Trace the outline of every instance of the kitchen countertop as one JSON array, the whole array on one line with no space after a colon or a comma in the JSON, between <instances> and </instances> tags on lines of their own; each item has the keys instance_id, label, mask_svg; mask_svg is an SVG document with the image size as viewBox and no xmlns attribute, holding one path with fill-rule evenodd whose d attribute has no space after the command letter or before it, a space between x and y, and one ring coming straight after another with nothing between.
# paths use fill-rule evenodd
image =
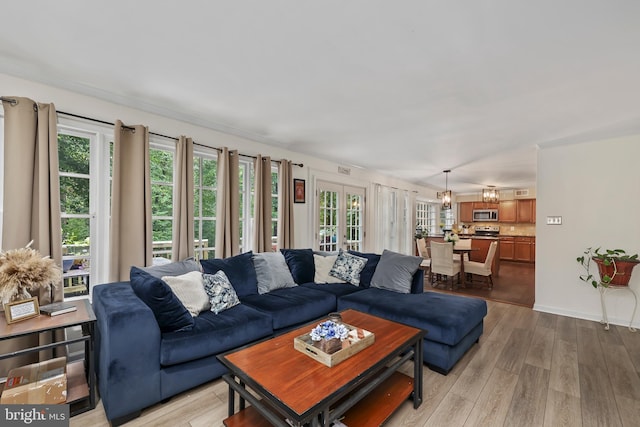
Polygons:
<instances>
[{"instance_id":1,"label":"kitchen countertop","mask_svg":"<svg viewBox=\"0 0 640 427\"><path fill-rule=\"evenodd\" d=\"M477 236L473 234L458 234L459 238L464 239L472 238L473 239L493 240L497 240L501 236ZM431 235L427 237L432 237L441 238L445 236L443 235Z\"/></svg>"}]
</instances>

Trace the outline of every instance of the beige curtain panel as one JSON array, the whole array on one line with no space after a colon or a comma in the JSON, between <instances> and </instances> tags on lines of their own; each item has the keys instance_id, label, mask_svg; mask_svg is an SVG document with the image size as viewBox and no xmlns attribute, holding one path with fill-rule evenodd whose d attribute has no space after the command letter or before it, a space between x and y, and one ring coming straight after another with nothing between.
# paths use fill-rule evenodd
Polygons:
<instances>
[{"instance_id":1,"label":"beige curtain panel","mask_svg":"<svg viewBox=\"0 0 640 427\"><path fill-rule=\"evenodd\" d=\"M279 166L278 183L278 190L279 194L278 201L278 249L294 248L294 244L293 196L293 185L292 162L286 159L282 159Z\"/></svg>"},{"instance_id":2,"label":"beige curtain panel","mask_svg":"<svg viewBox=\"0 0 640 427\"><path fill-rule=\"evenodd\" d=\"M60 266L62 261L58 152L57 147L57 122L55 106L51 104L39 104L27 98L8 97L15 100L15 104L3 100L4 114L4 188L2 238L2 248L6 250L24 247L33 239L32 247L37 250L44 256L48 255ZM31 337L26 337L0 343L2 354L39 344L38 340ZM61 283L57 283L53 289L42 290L38 296L40 305L48 304L53 301L61 301L63 297L63 288ZM12 358L0 362L0 376L5 376L8 369L37 361L37 355ZM51 342L52 334L41 334L39 343L43 344ZM47 358L50 352L43 352L42 357Z\"/></svg>"},{"instance_id":3,"label":"beige curtain panel","mask_svg":"<svg viewBox=\"0 0 640 427\"><path fill-rule=\"evenodd\" d=\"M271 176L271 158L258 155L254 162L255 189L254 204L254 217L253 250L256 252L272 252L272 247L271 239L272 233L272 199Z\"/></svg>"},{"instance_id":4,"label":"beige curtain panel","mask_svg":"<svg viewBox=\"0 0 640 427\"><path fill-rule=\"evenodd\" d=\"M173 225L172 260L177 261L194 256L194 192L193 159L193 140L182 135L178 141L176 146L175 165L175 182L173 198L173 210L174 214Z\"/></svg>"},{"instance_id":5,"label":"beige curtain panel","mask_svg":"<svg viewBox=\"0 0 640 427\"><path fill-rule=\"evenodd\" d=\"M147 127L140 125L130 127L117 120L114 129L114 139L110 239L110 281L128 281L131 266L147 266L152 264L152 237L151 192L149 146L149 131Z\"/></svg>"},{"instance_id":6,"label":"beige curtain panel","mask_svg":"<svg viewBox=\"0 0 640 427\"><path fill-rule=\"evenodd\" d=\"M219 258L223 258L235 255L239 253L239 160L237 150L229 150L226 146L219 151L217 166L217 196L215 257Z\"/></svg>"}]
</instances>

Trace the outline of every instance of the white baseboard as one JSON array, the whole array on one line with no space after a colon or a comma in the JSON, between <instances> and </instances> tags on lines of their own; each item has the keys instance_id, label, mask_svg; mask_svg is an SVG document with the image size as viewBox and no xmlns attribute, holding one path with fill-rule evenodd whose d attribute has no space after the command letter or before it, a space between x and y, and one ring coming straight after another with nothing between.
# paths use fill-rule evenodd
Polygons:
<instances>
[{"instance_id":1,"label":"white baseboard","mask_svg":"<svg viewBox=\"0 0 640 427\"><path fill-rule=\"evenodd\" d=\"M545 306L537 304L534 304L533 310L548 313L592 321L601 322L602 318L601 315L594 315L593 313L589 313L567 310L562 308L550 306ZM629 325L630 318L622 318L609 316L609 324L628 327ZM640 329L640 320L638 320L638 312L632 325L634 327Z\"/></svg>"}]
</instances>

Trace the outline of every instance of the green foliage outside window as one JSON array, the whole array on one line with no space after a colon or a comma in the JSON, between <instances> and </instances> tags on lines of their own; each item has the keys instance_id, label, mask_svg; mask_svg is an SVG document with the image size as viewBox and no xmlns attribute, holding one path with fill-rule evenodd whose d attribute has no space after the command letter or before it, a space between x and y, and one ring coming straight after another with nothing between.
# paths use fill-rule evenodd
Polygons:
<instances>
[{"instance_id":1,"label":"green foliage outside window","mask_svg":"<svg viewBox=\"0 0 640 427\"><path fill-rule=\"evenodd\" d=\"M60 133L58 137L58 147L60 178L60 185L63 245L67 246L78 245L88 245L90 237L90 148L91 139ZM195 234L196 246L211 248L215 243L215 223L217 199L217 160L204 157L194 156L194 190ZM153 241L172 241L173 194L173 153L167 150L150 149L150 172L152 184L152 191ZM272 202L273 236L277 233L278 187L278 174L274 171L272 175ZM245 170L241 168L239 177L241 190L239 195L240 211L242 216L244 203L251 203L248 213L253 217L253 198L244 193ZM110 169L112 168L112 156L109 157ZM244 231L241 227L240 233L242 239ZM242 222L249 219L242 217Z\"/></svg>"},{"instance_id":2,"label":"green foliage outside window","mask_svg":"<svg viewBox=\"0 0 640 427\"><path fill-rule=\"evenodd\" d=\"M90 139L70 135L58 134L60 182L60 209L62 214L89 214L89 196L90 192L89 169ZM62 235L63 243L67 245L87 243L89 238L89 220L85 218L64 218L62 222Z\"/></svg>"}]
</instances>

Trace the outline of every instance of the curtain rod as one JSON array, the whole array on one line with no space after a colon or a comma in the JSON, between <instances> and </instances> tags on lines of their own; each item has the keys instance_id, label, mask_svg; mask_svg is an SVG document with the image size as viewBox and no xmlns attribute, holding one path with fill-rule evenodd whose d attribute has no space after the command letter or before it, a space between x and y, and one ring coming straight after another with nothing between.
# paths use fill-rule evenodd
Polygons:
<instances>
[{"instance_id":1,"label":"curtain rod","mask_svg":"<svg viewBox=\"0 0 640 427\"><path fill-rule=\"evenodd\" d=\"M9 102L12 106L14 106L18 103L16 99L8 98L4 97L0 97L0 102L3 101Z\"/></svg>"},{"instance_id":2,"label":"curtain rod","mask_svg":"<svg viewBox=\"0 0 640 427\"><path fill-rule=\"evenodd\" d=\"M73 117L96 122L108 125L115 126L115 124L110 122L88 117L66 112L62 111L57 111L57 113ZM173 140L178 142L179 138L149 131L150 135L157 136ZM223 151L221 148L213 147L199 143L194 141L193 144L201 147L213 149L217 150L219 152ZM256 156L238 153L238 155L245 157L256 159ZM292 163L292 165L303 167L303 163ZM124 128L131 130L135 128L123 125ZM272 160L273 162L280 163L280 160Z\"/></svg>"},{"instance_id":3,"label":"curtain rod","mask_svg":"<svg viewBox=\"0 0 640 427\"><path fill-rule=\"evenodd\" d=\"M115 126L115 123L89 117L67 112L61 111L57 111L57 113L72 117L91 121L111 126ZM179 138L153 132L148 132L152 135L169 139L176 141L180 139ZM17 105L17 100L12 98L0 97L0 101L4 101L8 102L13 106ZM207 148L214 149L220 152L222 150L221 148L213 147L198 143L194 141L193 144L202 147ZM238 153L238 155L245 157L256 159L256 156ZM122 127L129 130L134 130L135 128L129 126L123 125ZM292 165L303 167L303 163L292 163ZM276 163L280 163L280 160L271 160Z\"/></svg>"}]
</instances>

